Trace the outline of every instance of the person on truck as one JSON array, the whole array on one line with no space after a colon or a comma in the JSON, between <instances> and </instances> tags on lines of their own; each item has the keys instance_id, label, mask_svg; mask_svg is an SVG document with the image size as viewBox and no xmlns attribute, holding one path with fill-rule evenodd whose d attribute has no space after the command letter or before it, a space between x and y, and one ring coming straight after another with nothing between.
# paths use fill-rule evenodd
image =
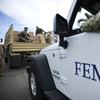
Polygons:
<instances>
[{"instance_id":1,"label":"person on truck","mask_svg":"<svg viewBox=\"0 0 100 100\"><path fill-rule=\"evenodd\" d=\"M36 35L39 34L43 34L43 32L46 33L43 29L38 27L37 25L36 28Z\"/></svg>"},{"instance_id":2,"label":"person on truck","mask_svg":"<svg viewBox=\"0 0 100 100\"><path fill-rule=\"evenodd\" d=\"M4 55L3 48L4 47L0 46L0 76L4 75L4 64L5 66Z\"/></svg>"},{"instance_id":3,"label":"person on truck","mask_svg":"<svg viewBox=\"0 0 100 100\"><path fill-rule=\"evenodd\" d=\"M27 31L28 31L28 27L24 27L24 31L22 31L19 35L19 41L22 42L31 42L32 40L31 41L30 36Z\"/></svg>"}]
</instances>

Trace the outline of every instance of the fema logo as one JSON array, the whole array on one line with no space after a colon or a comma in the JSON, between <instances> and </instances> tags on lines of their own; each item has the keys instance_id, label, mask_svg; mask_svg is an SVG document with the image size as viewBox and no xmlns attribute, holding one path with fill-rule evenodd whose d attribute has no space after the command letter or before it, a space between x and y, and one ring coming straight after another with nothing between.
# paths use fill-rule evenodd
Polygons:
<instances>
[{"instance_id":1,"label":"fema logo","mask_svg":"<svg viewBox=\"0 0 100 100\"><path fill-rule=\"evenodd\" d=\"M94 81L100 81L100 72L97 68L96 64L83 63L79 62L75 62L75 75L83 77Z\"/></svg>"}]
</instances>

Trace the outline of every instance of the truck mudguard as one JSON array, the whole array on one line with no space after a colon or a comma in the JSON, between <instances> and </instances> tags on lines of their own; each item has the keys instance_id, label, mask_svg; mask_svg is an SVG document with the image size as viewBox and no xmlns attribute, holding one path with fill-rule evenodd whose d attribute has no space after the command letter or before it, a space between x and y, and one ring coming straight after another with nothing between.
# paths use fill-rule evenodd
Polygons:
<instances>
[{"instance_id":1,"label":"truck mudguard","mask_svg":"<svg viewBox=\"0 0 100 100\"><path fill-rule=\"evenodd\" d=\"M56 88L54 82L54 80L53 80L49 65L46 57L44 54L41 54L37 55L31 56L31 61L32 59L31 64L31 71L33 71L35 73L40 84L42 89L46 91L51 90Z\"/></svg>"},{"instance_id":2,"label":"truck mudguard","mask_svg":"<svg viewBox=\"0 0 100 100\"><path fill-rule=\"evenodd\" d=\"M34 72L35 75L41 86L41 87L43 90L45 94L48 99L49 100L71 100L65 96L59 91L57 90L53 79L52 74L50 70L49 64L47 58L44 54L40 54L38 55L34 55L28 58L28 61L31 62L30 65L30 69L27 69L27 72L30 73L30 71Z\"/></svg>"}]
</instances>

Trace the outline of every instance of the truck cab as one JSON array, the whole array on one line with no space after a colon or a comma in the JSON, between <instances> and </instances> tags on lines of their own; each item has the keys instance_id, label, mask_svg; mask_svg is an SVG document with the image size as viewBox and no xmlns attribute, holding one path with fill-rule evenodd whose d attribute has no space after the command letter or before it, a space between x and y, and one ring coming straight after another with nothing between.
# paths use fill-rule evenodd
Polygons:
<instances>
[{"instance_id":1,"label":"truck cab","mask_svg":"<svg viewBox=\"0 0 100 100\"><path fill-rule=\"evenodd\" d=\"M100 31L98 32L83 32L78 25L74 27L78 14L81 12L81 17L85 17L82 15L85 11L91 14L91 15L95 15L100 9L100 1L98 0L92 1L94 0L74 0L69 13L67 19L63 18L61 15L57 14L56 15L54 26L54 32L59 35L59 42L49 46L41 50L40 54L35 56L32 56L29 58L31 63L27 69L29 77L29 85L32 96L35 100L42 100L37 97L43 97L43 96L48 100L99 100L100 98L99 91L100 93L100 63L99 59L100 59L99 55L100 47ZM39 95L42 93L42 96Z\"/></svg>"}]
</instances>

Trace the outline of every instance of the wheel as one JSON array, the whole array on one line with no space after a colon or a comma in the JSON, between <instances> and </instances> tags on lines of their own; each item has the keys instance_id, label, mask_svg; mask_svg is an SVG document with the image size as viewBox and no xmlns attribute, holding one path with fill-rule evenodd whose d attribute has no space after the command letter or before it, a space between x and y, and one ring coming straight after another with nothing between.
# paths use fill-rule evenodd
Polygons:
<instances>
[{"instance_id":1,"label":"wheel","mask_svg":"<svg viewBox=\"0 0 100 100\"><path fill-rule=\"evenodd\" d=\"M10 69L11 69L15 66L12 66L11 61L11 57L12 56L8 55L7 60L9 62L7 62Z\"/></svg>"},{"instance_id":2,"label":"wheel","mask_svg":"<svg viewBox=\"0 0 100 100\"><path fill-rule=\"evenodd\" d=\"M9 52L9 48L7 48L8 52L6 51L7 56L5 60L6 60L10 69L14 68L13 67L11 64L11 57Z\"/></svg>"},{"instance_id":3,"label":"wheel","mask_svg":"<svg viewBox=\"0 0 100 100\"><path fill-rule=\"evenodd\" d=\"M34 73L32 72L30 72L28 76L29 85L30 93L31 91L31 96L33 100L47 100L40 85Z\"/></svg>"},{"instance_id":4,"label":"wheel","mask_svg":"<svg viewBox=\"0 0 100 100\"><path fill-rule=\"evenodd\" d=\"M6 56L5 58L4 58L6 63L8 63L8 60Z\"/></svg>"}]
</instances>

